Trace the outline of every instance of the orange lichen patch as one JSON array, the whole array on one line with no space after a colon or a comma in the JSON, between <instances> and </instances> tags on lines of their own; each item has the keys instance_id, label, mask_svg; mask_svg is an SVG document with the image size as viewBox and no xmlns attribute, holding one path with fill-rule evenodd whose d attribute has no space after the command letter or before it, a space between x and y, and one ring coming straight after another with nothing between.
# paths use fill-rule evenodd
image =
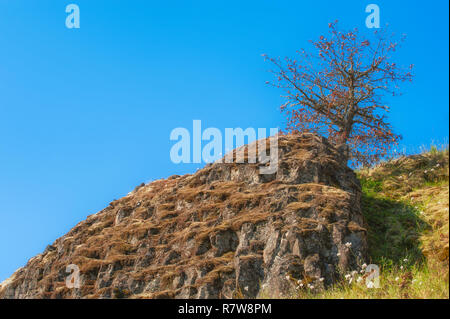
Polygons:
<instances>
[{"instance_id":1,"label":"orange lichen patch","mask_svg":"<svg viewBox=\"0 0 450 319\"><path fill-rule=\"evenodd\" d=\"M353 232L357 232L362 231L367 232L367 229L363 227L362 227L353 221L350 221L347 226L350 231Z\"/></svg>"},{"instance_id":2,"label":"orange lichen patch","mask_svg":"<svg viewBox=\"0 0 450 319\"><path fill-rule=\"evenodd\" d=\"M231 228L236 231L244 224L246 223L250 223L256 225L259 223L266 221L269 217L273 216L275 216L268 212L262 212L257 211L253 212L248 212L247 214L236 217L231 220Z\"/></svg>"}]
</instances>

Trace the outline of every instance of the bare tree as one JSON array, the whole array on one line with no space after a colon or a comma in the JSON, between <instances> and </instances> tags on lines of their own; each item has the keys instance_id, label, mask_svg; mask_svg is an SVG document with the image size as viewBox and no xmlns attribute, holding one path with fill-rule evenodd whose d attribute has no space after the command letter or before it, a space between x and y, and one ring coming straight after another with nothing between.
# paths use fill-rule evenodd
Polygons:
<instances>
[{"instance_id":1,"label":"bare tree","mask_svg":"<svg viewBox=\"0 0 450 319\"><path fill-rule=\"evenodd\" d=\"M399 93L399 82L412 81L411 66L407 69L400 68L391 59L391 53L395 51L399 43L382 31L375 31L372 42L361 37L357 29L346 32L338 31L336 21L329 24L329 37L321 36L318 41L310 41L315 49L315 54L310 54L303 50L297 52L297 59L286 58L282 60L263 56L277 67L273 72L276 76L276 81L268 83L285 90L287 102L280 107L288 116L287 131L297 130L313 132L325 135L336 145L347 144L349 149L348 158L356 164L369 164L377 161L385 155L393 145L397 144L401 136L395 134L387 121L386 114L390 108L383 102L383 97L387 94L395 95Z\"/></svg>"}]
</instances>

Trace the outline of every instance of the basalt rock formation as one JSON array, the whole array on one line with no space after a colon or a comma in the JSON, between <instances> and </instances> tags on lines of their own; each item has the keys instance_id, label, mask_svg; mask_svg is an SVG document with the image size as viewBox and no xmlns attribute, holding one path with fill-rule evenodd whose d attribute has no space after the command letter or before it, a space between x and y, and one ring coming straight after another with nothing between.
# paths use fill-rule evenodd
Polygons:
<instances>
[{"instance_id":1,"label":"basalt rock formation","mask_svg":"<svg viewBox=\"0 0 450 319\"><path fill-rule=\"evenodd\" d=\"M272 175L260 175L259 163L213 163L191 175L175 176L138 186L134 191L78 224L64 236L58 239L42 253L32 258L0 286L0 298L220 298L269 296L286 297L296 288L298 280L315 285L315 289L328 287L345 272L365 261L367 248L366 231L360 207L361 188L355 174L344 162L339 151L323 138L310 134L292 134L278 137L278 170ZM66 282L68 264L79 268L80 288L69 288Z\"/></svg>"}]
</instances>

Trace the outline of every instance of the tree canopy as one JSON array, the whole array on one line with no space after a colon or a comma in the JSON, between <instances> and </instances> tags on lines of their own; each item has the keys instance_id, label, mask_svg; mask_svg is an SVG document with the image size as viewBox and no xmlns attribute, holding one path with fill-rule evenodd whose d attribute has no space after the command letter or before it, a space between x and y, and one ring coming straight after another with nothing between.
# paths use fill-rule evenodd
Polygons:
<instances>
[{"instance_id":1,"label":"tree canopy","mask_svg":"<svg viewBox=\"0 0 450 319\"><path fill-rule=\"evenodd\" d=\"M392 54L398 47L398 42L394 40L394 35L388 35L386 30L379 29L375 31L370 41L356 29L344 32L339 30L336 21L329 24L329 35L319 37L318 41L310 41L314 49L313 54L301 49L295 58L272 58L264 55L276 68L272 71L275 75L275 81L268 83L284 90L286 101L280 108L287 116L287 131L306 131L321 134L337 145L347 144L349 149L348 159L357 164L367 165L375 162L387 154L391 147L397 144L402 137L394 133L387 119L388 106L383 99L387 94L398 95L400 82L411 81L413 76L411 72L413 65L408 68L402 68L392 61Z\"/></svg>"}]
</instances>

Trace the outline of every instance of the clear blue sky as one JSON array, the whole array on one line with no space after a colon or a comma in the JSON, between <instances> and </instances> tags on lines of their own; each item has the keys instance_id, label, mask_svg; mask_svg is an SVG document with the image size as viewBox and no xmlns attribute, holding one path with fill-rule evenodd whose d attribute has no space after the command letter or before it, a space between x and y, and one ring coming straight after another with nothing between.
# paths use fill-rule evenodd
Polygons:
<instances>
[{"instance_id":1,"label":"clear blue sky","mask_svg":"<svg viewBox=\"0 0 450 319\"><path fill-rule=\"evenodd\" d=\"M329 22L338 18L342 27L365 29L365 5L376 2L381 10L381 24L389 23L392 31L409 35L396 61L406 64L415 63L415 81L403 89L404 95L391 101L391 120L396 131L404 136L403 144L413 147L447 139L449 131L449 83L448 0L414 1L285 1L281 0L235 1L185 1L0 0L0 282L84 218L102 209L113 199L122 197L141 182L195 171L199 164L174 165L168 154L173 143L168 136L175 127L192 127L192 119L201 119L204 127L283 127L283 118L278 109L282 101L281 92L264 84L272 78L261 55L288 56L326 31ZM70 30L65 27L65 6L71 3L79 4L81 12L81 29Z\"/></svg>"}]
</instances>

